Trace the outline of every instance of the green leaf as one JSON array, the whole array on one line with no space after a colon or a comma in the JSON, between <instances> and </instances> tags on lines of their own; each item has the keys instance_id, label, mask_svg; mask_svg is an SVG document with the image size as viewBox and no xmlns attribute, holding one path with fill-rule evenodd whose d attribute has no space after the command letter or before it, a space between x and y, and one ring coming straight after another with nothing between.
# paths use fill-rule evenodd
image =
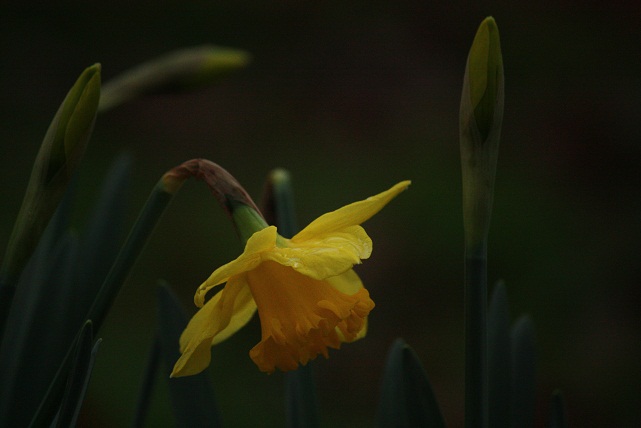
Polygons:
<instances>
[{"instance_id":1,"label":"green leaf","mask_svg":"<svg viewBox=\"0 0 641 428\"><path fill-rule=\"evenodd\" d=\"M389 352L383 377L381 397L378 412L378 426L387 428L418 427L440 428L445 426L438 404L435 398L425 370L414 351L401 339L397 339L393 344Z\"/></svg>"},{"instance_id":2,"label":"green leaf","mask_svg":"<svg viewBox=\"0 0 641 428\"><path fill-rule=\"evenodd\" d=\"M173 195L164 190L164 185L160 181L155 187L136 222L117 258L100 288L85 319L91 319L96 331L98 331L131 268L165 209ZM49 388L32 421L32 426L38 427L53 419L61 398L71 361L71 352L67 352L57 372L49 384Z\"/></svg>"},{"instance_id":3,"label":"green leaf","mask_svg":"<svg viewBox=\"0 0 641 428\"><path fill-rule=\"evenodd\" d=\"M489 426L493 428L510 428L511 379L512 352L511 345L509 312L506 288L504 282L499 282L494 289L488 311L488 366Z\"/></svg>"},{"instance_id":4,"label":"green leaf","mask_svg":"<svg viewBox=\"0 0 641 428\"><path fill-rule=\"evenodd\" d=\"M196 375L177 378L169 378L174 364L180 356L179 345L179 338L187 324L187 319L179 303L167 285L163 284L158 289L159 332L162 360L164 361L170 396L177 427L222 427L220 415L215 402L213 390L206 372L202 372Z\"/></svg>"},{"instance_id":5,"label":"green leaf","mask_svg":"<svg viewBox=\"0 0 641 428\"><path fill-rule=\"evenodd\" d=\"M42 399L66 356L97 292L96 281L100 286L108 268L103 265L113 261L119 229L122 225L124 206L123 190L127 185L127 174L131 161L124 157L116 161L108 175L81 250L76 235L61 232L68 227L72 196L72 192L68 192L48 227L35 254L40 254L37 260L27 266L16 297L14 314L8 321L9 336L4 344L5 348L0 357L4 363L0 369L0 375L5 368L9 374L2 375L4 388L0 389L6 407L0 411L0 415L28 421ZM31 403L18 407L11 405L14 400ZM32 266L35 271L31 276L27 274ZM19 409L25 409L21 416ZM60 387L57 393L63 393ZM57 398L51 397L54 403Z\"/></svg>"},{"instance_id":6,"label":"green leaf","mask_svg":"<svg viewBox=\"0 0 641 428\"><path fill-rule=\"evenodd\" d=\"M33 294L32 290L37 284L32 284L34 280L34 276L39 269L44 269L53 247L60 240L67 230L71 216L71 211L73 203L74 187L72 182L46 228L22 274L17 285L20 289L27 288L19 293L27 300L33 299ZM6 330L13 330L16 328L6 325L16 292L15 284L7 282L8 277L0 277L0 345L2 342L2 338ZM25 305L31 308L31 304L24 301L16 304L14 311L23 312ZM18 322L23 325L24 314L21 314ZM35 278L40 278L43 276L38 273Z\"/></svg>"},{"instance_id":7,"label":"green leaf","mask_svg":"<svg viewBox=\"0 0 641 428\"><path fill-rule=\"evenodd\" d=\"M86 313L116 258L124 237L124 224L132 161L131 155L123 154L114 160L103 182L98 199L94 206L91 216L81 239L78 283L82 284L77 290L75 298L80 310L77 315L79 323L86 317Z\"/></svg>"},{"instance_id":8,"label":"green leaf","mask_svg":"<svg viewBox=\"0 0 641 428\"><path fill-rule=\"evenodd\" d=\"M136 406L132 427L137 428L142 428L145 422L151 401L156 380L161 355L161 347L160 338L156 336L151 346L147 359Z\"/></svg>"},{"instance_id":9,"label":"green leaf","mask_svg":"<svg viewBox=\"0 0 641 428\"><path fill-rule=\"evenodd\" d=\"M45 237L22 276L7 323L7 328L0 352L0 376L3 380L0 385L0 426L25 426L37 408L73 340L77 326L70 330L66 328L65 317L71 310L73 303L70 287L74 279L77 254L77 240L74 235L68 234L49 250L50 242Z\"/></svg>"},{"instance_id":10,"label":"green leaf","mask_svg":"<svg viewBox=\"0 0 641 428\"><path fill-rule=\"evenodd\" d=\"M87 321L84 325L74 347L74 358L59 412L57 416L56 427L75 427L88 386L95 359L101 340L99 339L94 346L93 339L93 333L91 321Z\"/></svg>"},{"instance_id":11,"label":"green leaf","mask_svg":"<svg viewBox=\"0 0 641 428\"><path fill-rule=\"evenodd\" d=\"M557 390L552 394L550 417L549 428L568 428L567 419L565 405L565 401L562 392Z\"/></svg>"},{"instance_id":12,"label":"green leaf","mask_svg":"<svg viewBox=\"0 0 641 428\"><path fill-rule=\"evenodd\" d=\"M534 326L529 316L525 315L519 318L512 329L513 376L512 387L513 392L512 397L512 426L515 428L529 428L533 426L536 388L535 375L536 355L534 333Z\"/></svg>"}]
</instances>

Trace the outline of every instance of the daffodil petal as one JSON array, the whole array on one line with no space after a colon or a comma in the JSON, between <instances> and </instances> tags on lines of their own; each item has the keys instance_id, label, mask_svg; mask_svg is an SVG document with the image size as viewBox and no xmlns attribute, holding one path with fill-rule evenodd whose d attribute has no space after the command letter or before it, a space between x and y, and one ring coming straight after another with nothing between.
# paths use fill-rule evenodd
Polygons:
<instances>
[{"instance_id":1,"label":"daffodil petal","mask_svg":"<svg viewBox=\"0 0 641 428\"><path fill-rule=\"evenodd\" d=\"M234 334L243 327L250 321L257 309L256 304L251 294L245 292L250 289L246 282L245 276L243 275L241 280L245 283L242 286L245 293L236 297L234 301L233 314L227 326L215 335L212 341L212 346L222 342Z\"/></svg>"},{"instance_id":2,"label":"daffodil petal","mask_svg":"<svg viewBox=\"0 0 641 428\"><path fill-rule=\"evenodd\" d=\"M357 293L360 289L364 287L362 282L360 278L354 270L351 269L341 274L327 279L326 280L332 287L345 294L349 295L353 295Z\"/></svg>"},{"instance_id":3,"label":"daffodil petal","mask_svg":"<svg viewBox=\"0 0 641 428\"><path fill-rule=\"evenodd\" d=\"M210 289L226 281L233 276L253 269L259 265L261 261L261 254L266 251L272 249L276 243L277 231L275 226L270 226L253 234L248 240L243 253L236 259L216 269L204 283L198 288L194 297L194 302L199 307L203 307L205 296Z\"/></svg>"},{"instance_id":4,"label":"daffodil petal","mask_svg":"<svg viewBox=\"0 0 641 428\"><path fill-rule=\"evenodd\" d=\"M280 247L272 251L263 253L264 259L272 260L282 265L291 267L295 270L309 277L320 280L342 274L356 264L360 264L361 260L369 257L372 250L372 241L361 226L354 226L329 234L318 235L306 241L293 242L289 241L286 247Z\"/></svg>"},{"instance_id":5,"label":"daffodil petal","mask_svg":"<svg viewBox=\"0 0 641 428\"><path fill-rule=\"evenodd\" d=\"M251 292L243 275L229 279L224 289L211 298L192 318L180 338L180 348L182 355L176 363L170 377L177 377L191 375L199 373L209 365L211 358L211 345L225 339L242 327L249 319L248 314L254 312L256 308ZM223 335L222 339L218 339L218 335Z\"/></svg>"},{"instance_id":6,"label":"daffodil petal","mask_svg":"<svg viewBox=\"0 0 641 428\"><path fill-rule=\"evenodd\" d=\"M291 242L302 242L312 239L316 236L344 229L350 226L359 225L370 218L378 212L395 197L409 186L412 181L402 181L386 191L361 201L350 204L332 212L320 216L292 238Z\"/></svg>"}]
</instances>

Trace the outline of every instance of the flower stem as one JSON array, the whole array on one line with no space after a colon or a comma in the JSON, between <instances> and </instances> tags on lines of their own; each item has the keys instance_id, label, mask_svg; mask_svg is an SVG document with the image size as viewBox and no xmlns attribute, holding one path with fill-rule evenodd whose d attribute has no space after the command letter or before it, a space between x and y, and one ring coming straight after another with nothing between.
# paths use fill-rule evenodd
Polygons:
<instances>
[{"instance_id":1,"label":"flower stem","mask_svg":"<svg viewBox=\"0 0 641 428\"><path fill-rule=\"evenodd\" d=\"M466 246L465 257L465 407L465 428L483 428L488 426L488 381L487 348L487 247L485 239L479 244L472 246Z\"/></svg>"},{"instance_id":2,"label":"flower stem","mask_svg":"<svg viewBox=\"0 0 641 428\"><path fill-rule=\"evenodd\" d=\"M164 211L174 195L168 192L160 182L154 188L118 256L99 291L87 316L95 324L95 330L98 331L130 270Z\"/></svg>"}]
</instances>

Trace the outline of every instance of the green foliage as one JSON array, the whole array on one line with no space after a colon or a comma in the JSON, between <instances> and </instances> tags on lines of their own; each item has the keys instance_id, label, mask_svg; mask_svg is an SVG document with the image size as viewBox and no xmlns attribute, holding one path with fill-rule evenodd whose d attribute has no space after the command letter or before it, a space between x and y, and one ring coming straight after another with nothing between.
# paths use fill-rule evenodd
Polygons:
<instances>
[{"instance_id":1,"label":"green foliage","mask_svg":"<svg viewBox=\"0 0 641 428\"><path fill-rule=\"evenodd\" d=\"M381 395L378 412L378 426L403 428L416 427L430 427L437 428L445 426L440 410L424 368L414 351L401 339L397 339L390 348L382 382Z\"/></svg>"},{"instance_id":2,"label":"green foliage","mask_svg":"<svg viewBox=\"0 0 641 428\"><path fill-rule=\"evenodd\" d=\"M535 360L536 356L534 334L534 326L529 316L523 315L517 320L512 328L511 334L513 363L512 376L512 387L513 391L512 408L512 427L528 428L533 426L534 418L536 385L535 376Z\"/></svg>"},{"instance_id":3,"label":"green foliage","mask_svg":"<svg viewBox=\"0 0 641 428\"><path fill-rule=\"evenodd\" d=\"M76 417L97 349L92 350L93 330L86 321L89 304L94 299L98 289L96 275L114 260L121 233L124 208L124 196L129 185L128 178L130 163L129 158L121 157L114 164L99 194L98 203L82 239L69 229L69 219L72 206L73 192L68 193L63 203L58 209L20 280L7 321L0 353L2 383L0 391L0 425L15 426L26 426L38 409L38 420L50 420L57 412L64 394L68 397L58 421L70 421Z\"/></svg>"},{"instance_id":4,"label":"green foliage","mask_svg":"<svg viewBox=\"0 0 641 428\"><path fill-rule=\"evenodd\" d=\"M507 294L505 285L501 282L495 287L490 304L488 317L489 391L489 427L510 428L529 427L533 426L534 418L536 389L535 378L536 356L534 338L534 326L528 315L521 316L511 327L510 323Z\"/></svg>"},{"instance_id":5,"label":"green foliage","mask_svg":"<svg viewBox=\"0 0 641 428\"><path fill-rule=\"evenodd\" d=\"M56 427L64 427L75 426L88 386L95 359L101 340L94 341L91 321L87 321L83 326L79 336L76 341L73 351L74 357L59 411L54 421Z\"/></svg>"},{"instance_id":6,"label":"green foliage","mask_svg":"<svg viewBox=\"0 0 641 428\"><path fill-rule=\"evenodd\" d=\"M0 374L3 380L0 386L0 426L47 426L53 421L56 426L75 425L88 383L99 343L94 346L93 332L99 330L125 279L172 196L159 181L123 247L119 250L131 160L126 157L119 158L109 173L83 237L79 238L68 228L73 195L67 188L89 139L100 101L100 65L86 69L62 103L43 141L0 273ZM202 49L170 56L146 69L153 74L160 71L187 88L206 83L247 61L240 51ZM208 421L207 426L219 426L217 418L199 418L193 403L187 412L181 404L196 380L177 380L170 382L179 421L188 426ZM165 298L160 298L168 334L174 336L159 335L167 357L178 352L171 347L170 341L177 341L177 331L182 329ZM179 67L186 58L191 60L188 74L180 74ZM140 74L132 73L139 85L144 83ZM68 193L65 203L58 207L64 193ZM148 76L148 83L159 83ZM117 84L106 95L113 95ZM54 221L48 221L57 209ZM48 223L47 233L40 238Z\"/></svg>"},{"instance_id":7,"label":"green foliage","mask_svg":"<svg viewBox=\"0 0 641 428\"><path fill-rule=\"evenodd\" d=\"M124 156L117 159L106 178L85 230L79 235L69 227L74 194L69 185L89 139L98 109L105 111L141 95L189 89L213 82L248 63L249 56L242 51L207 46L176 52L144 64L111 81L101 93L100 65L86 68L67 95L52 122L41 146L0 274L0 426L75 426L80 412L101 340L95 338L128 274L174 194L161 179L155 187L121 249L120 244L131 160ZM523 315L511 327L506 287L501 283L496 286L488 308L487 301L487 237L493 200L493 189L503 113L503 66L498 29L492 17L485 19L477 31L466 66L460 114L461 160L463 175L463 211L466 245L465 271L466 361L466 427L523 428L533 427L536 389L534 324L529 317ZM143 377L133 425L143 427L159 372L166 378L176 426L221 427L222 420L207 373L170 379L171 368L180 355L178 342L188 320L167 284L158 288L158 327ZM377 424L382 427L446 426L423 364L413 350L400 338L391 345L382 377ZM316 427L321 426L312 363L285 375L287 427ZM287 171L275 170L269 176L264 204L265 218L287 238L297 233L291 178ZM549 427L562 428L567 426L563 395L554 392ZM262 228L262 218L252 207L233 211L236 217L244 215Z\"/></svg>"},{"instance_id":8,"label":"green foliage","mask_svg":"<svg viewBox=\"0 0 641 428\"><path fill-rule=\"evenodd\" d=\"M37 408L53 377L72 343L76 331L80 329L81 324L70 330L64 329L66 322L62 319L70 305L63 301L71 295L71 285L75 284L72 273L78 252L76 238L68 232L63 231L66 225L65 210L61 209L48 229L20 281L6 324L6 328L0 350L0 377L4 380L0 385L0 425L13 426L25 426Z\"/></svg>"}]
</instances>

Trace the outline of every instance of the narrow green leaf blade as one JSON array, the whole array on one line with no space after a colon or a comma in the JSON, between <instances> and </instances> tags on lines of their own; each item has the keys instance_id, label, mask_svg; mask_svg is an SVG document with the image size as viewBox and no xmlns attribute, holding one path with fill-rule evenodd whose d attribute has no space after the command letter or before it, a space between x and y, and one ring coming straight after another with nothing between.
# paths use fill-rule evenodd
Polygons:
<instances>
[{"instance_id":1,"label":"narrow green leaf blade","mask_svg":"<svg viewBox=\"0 0 641 428\"><path fill-rule=\"evenodd\" d=\"M72 180L55 212L44 231L42 236L29 259L23 271L18 279L18 283L11 283L12 279L6 276L0 276L0 344L4 335L5 329L14 328L6 326L16 292L16 285L21 289L33 287L27 284L33 280L33 274L36 264L35 259L42 258L42 255L51 252L51 248L59 241L68 227L73 204L74 190L74 181ZM17 311L22 311L21 307L24 303L16 303ZM32 296L31 291L26 291L27 296ZM46 257L40 261L47 261ZM40 267L44 267L43 262Z\"/></svg>"},{"instance_id":2,"label":"narrow green leaf blade","mask_svg":"<svg viewBox=\"0 0 641 428\"><path fill-rule=\"evenodd\" d=\"M113 162L103 182L98 199L95 204L81 241L78 282L80 285L75 296L81 310L78 312L79 320L85 319L86 313L116 257L122 243L125 214L132 162L131 156L127 154L121 154Z\"/></svg>"},{"instance_id":3,"label":"narrow green leaf blade","mask_svg":"<svg viewBox=\"0 0 641 428\"><path fill-rule=\"evenodd\" d=\"M381 397L378 412L378 425L382 428L420 427L440 428L445 426L440 410L423 366L415 353L400 337L393 344L389 352L383 377Z\"/></svg>"},{"instance_id":4,"label":"narrow green leaf blade","mask_svg":"<svg viewBox=\"0 0 641 428\"><path fill-rule=\"evenodd\" d=\"M533 323L529 316L525 315L519 318L512 329L513 377L512 424L513 428L529 428L533 427L536 388L535 377L536 352L535 348L534 327Z\"/></svg>"},{"instance_id":5,"label":"narrow green leaf blade","mask_svg":"<svg viewBox=\"0 0 641 428\"><path fill-rule=\"evenodd\" d=\"M57 418L57 427L74 427L76 423L86 393L96 356L101 340L96 341L95 346L93 342L93 330L91 321L87 321L83 327L75 345L74 354L74 358L63 398Z\"/></svg>"},{"instance_id":6,"label":"narrow green leaf blade","mask_svg":"<svg viewBox=\"0 0 641 428\"><path fill-rule=\"evenodd\" d=\"M136 406L134 417L133 428L143 428L149 409L160 362L161 346L160 339L157 335L150 348L147 361L144 372L140 390Z\"/></svg>"},{"instance_id":7,"label":"narrow green leaf blade","mask_svg":"<svg viewBox=\"0 0 641 428\"><path fill-rule=\"evenodd\" d=\"M493 292L488 312L488 385L489 407L489 426L493 428L510 428L511 377L511 346L509 312L506 288L504 282L499 282Z\"/></svg>"},{"instance_id":8,"label":"narrow green leaf blade","mask_svg":"<svg viewBox=\"0 0 641 428\"><path fill-rule=\"evenodd\" d=\"M3 380L0 384L0 426L24 426L28 423L48 389L51 381L55 376L58 368L74 339L74 333L79 326L69 330L65 329L65 318L73 304L70 288L75 274L75 264L77 257L77 240L73 234L67 234L53 248L49 249L49 243L46 238L25 271L16 294L13 307L7 320L7 331L0 350L0 376Z\"/></svg>"},{"instance_id":9,"label":"narrow green leaf blade","mask_svg":"<svg viewBox=\"0 0 641 428\"><path fill-rule=\"evenodd\" d=\"M158 287L159 317L161 354L165 364L165 372L168 380L169 390L177 427L222 427L221 420L215 400L213 391L206 371L196 375L177 378L169 378L174 364L180 356L179 347L179 338L187 324L187 318L183 312L178 301L170 290L168 285L164 284Z\"/></svg>"}]
</instances>

